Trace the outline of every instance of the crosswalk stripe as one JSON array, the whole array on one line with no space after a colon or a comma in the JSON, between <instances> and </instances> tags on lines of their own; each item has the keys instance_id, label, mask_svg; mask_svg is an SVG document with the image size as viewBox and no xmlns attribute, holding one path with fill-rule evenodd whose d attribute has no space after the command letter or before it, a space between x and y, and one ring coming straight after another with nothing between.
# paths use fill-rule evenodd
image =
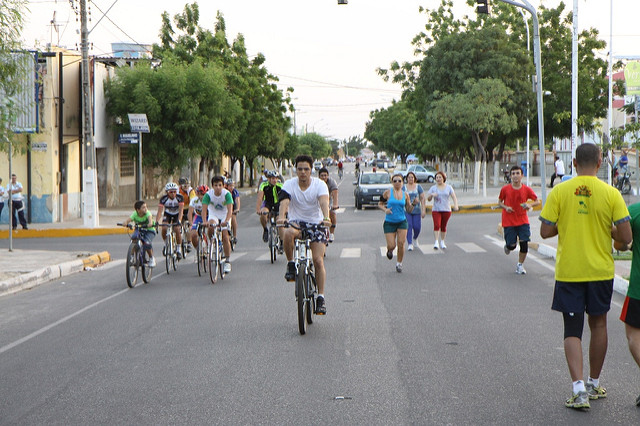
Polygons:
<instances>
[{"instance_id":1,"label":"crosswalk stripe","mask_svg":"<svg viewBox=\"0 0 640 426\"><path fill-rule=\"evenodd\" d=\"M418 246L418 247L422 253L427 255L432 254L437 254L442 250L436 250L432 247L434 246L427 245L427 246L420 245L422 246Z\"/></svg>"},{"instance_id":2,"label":"crosswalk stripe","mask_svg":"<svg viewBox=\"0 0 640 426\"><path fill-rule=\"evenodd\" d=\"M264 261L271 260L271 255L268 251L267 253L264 253L257 258L255 259L258 261Z\"/></svg>"},{"instance_id":3,"label":"crosswalk stripe","mask_svg":"<svg viewBox=\"0 0 640 426\"><path fill-rule=\"evenodd\" d=\"M360 258L361 256L361 248L343 248L340 255L341 258Z\"/></svg>"},{"instance_id":4,"label":"crosswalk stripe","mask_svg":"<svg viewBox=\"0 0 640 426\"><path fill-rule=\"evenodd\" d=\"M456 243L455 245L459 247L464 251L467 253L480 253L485 252L487 251L476 244L471 242L466 242L468 243Z\"/></svg>"}]
</instances>

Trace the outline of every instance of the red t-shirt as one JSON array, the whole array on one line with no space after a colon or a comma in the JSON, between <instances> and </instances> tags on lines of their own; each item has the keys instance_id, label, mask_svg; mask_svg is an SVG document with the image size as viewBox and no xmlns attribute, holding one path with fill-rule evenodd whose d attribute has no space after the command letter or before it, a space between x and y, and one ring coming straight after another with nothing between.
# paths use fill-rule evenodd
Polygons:
<instances>
[{"instance_id":1,"label":"red t-shirt","mask_svg":"<svg viewBox=\"0 0 640 426\"><path fill-rule=\"evenodd\" d=\"M514 209L514 212L507 212L504 208L502 211L502 226L504 227L517 226L530 223L529 222L527 211L520 205L530 200L537 201L537 197L534 191L529 187L523 184L520 189L514 189L512 185L509 184L502 187L499 196L499 200L502 200L504 204Z\"/></svg>"}]
</instances>

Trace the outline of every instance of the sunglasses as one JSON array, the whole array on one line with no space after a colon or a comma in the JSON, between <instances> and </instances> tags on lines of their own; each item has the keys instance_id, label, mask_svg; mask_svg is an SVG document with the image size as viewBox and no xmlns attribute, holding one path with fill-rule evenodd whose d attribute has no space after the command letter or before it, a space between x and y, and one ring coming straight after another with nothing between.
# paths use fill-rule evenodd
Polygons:
<instances>
[{"instance_id":1,"label":"sunglasses","mask_svg":"<svg viewBox=\"0 0 640 426\"><path fill-rule=\"evenodd\" d=\"M399 179L393 179L392 182L395 183L400 183L403 181Z\"/></svg>"}]
</instances>

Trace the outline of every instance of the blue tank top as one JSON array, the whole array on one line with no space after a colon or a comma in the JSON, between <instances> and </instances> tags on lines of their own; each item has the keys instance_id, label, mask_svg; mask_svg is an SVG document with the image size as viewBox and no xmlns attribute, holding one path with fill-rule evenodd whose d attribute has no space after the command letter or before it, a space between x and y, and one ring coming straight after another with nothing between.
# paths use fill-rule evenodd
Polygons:
<instances>
[{"instance_id":1,"label":"blue tank top","mask_svg":"<svg viewBox=\"0 0 640 426\"><path fill-rule=\"evenodd\" d=\"M406 220L405 211L405 198L406 196L404 190L402 192L402 196L400 200L394 198L394 192L391 188L389 199L387 202L387 208L391 210L392 213L386 215L385 222L396 223L402 222Z\"/></svg>"}]
</instances>

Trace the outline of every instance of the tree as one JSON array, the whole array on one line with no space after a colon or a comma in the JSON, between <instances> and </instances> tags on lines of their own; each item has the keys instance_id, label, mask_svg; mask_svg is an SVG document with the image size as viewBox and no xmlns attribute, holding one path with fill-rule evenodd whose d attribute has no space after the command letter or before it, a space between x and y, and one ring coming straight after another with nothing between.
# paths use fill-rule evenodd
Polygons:
<instances>
[{"instance_id":1,"label":"tree","mask_svg":"<svg viewBox=\"0 0 640 426\"><path fill-rule=\"evenodd\" d=\"M317 133L308 133L299 137L299 149L298 154L302 154L311 155L315 159L323 158L331 154L331 147L324 137Z\"/></svg>"},{"instance_id":2,"label":"tree","mask_svg":"<svg viewBox=\"0 0 640 426\"><path fill-rule=\"evenodd\" d=\"M18 77L19 69L12 55L12 51L19 49L19 39L24 23L24 12L26 10L26 0L3 0L0 4L0 118L0 139L3 143L0 146L5 147L5 141L14 136L10 130L10 126L20 112L18 106L10 99L24 89L20 86Z\"/></svg>"},{"instance_id":3,"label":"tree","mask_svg":"<svg viewBox=\"0 0 640 426\"><path fill-rule=\"evenodd\" d=\"M408 155L416 151L420 137L420 128L418 125L418 115L416 111L410 108L406 101L394 102L389 108L373 111L370 116L372 120L366 124L365 138L372 142L378 151L384 151L393 156L399 155L405 164Z\"/></svg>"},{"instance_id":4,"label":"tree","mask_svg":"<svg viewBox=\"0 0 640 426\"><path fill-rule=\"evenodd\" d=\"M475 152L476 169L474 182L474 192L479 194L479 182L480 164L483 168L483 193L486 197L486 148L489 135L494 132L508 133L514 130L518 124L515 114L509 111L510 100L513 96L513 92L501 80L488 78L479 80L469 79L464 82L464 89L463 93L447 94L432 103L432 107L430 112L432 121L446 128L454 127L466 129L470 133Z\"/></svg>"},{"instance_id":5,"label":"tree","mask_svg":"<svg viewBox=\"0 0 640 426\"><path fill-rule=\"evenodd\" d=\"M366 141L359 135L349 137L348 139L343 140L344 149L345 151L345 155L354 156L358 156L361 152L366 146Z\"/></svg>"}]
</instances>

